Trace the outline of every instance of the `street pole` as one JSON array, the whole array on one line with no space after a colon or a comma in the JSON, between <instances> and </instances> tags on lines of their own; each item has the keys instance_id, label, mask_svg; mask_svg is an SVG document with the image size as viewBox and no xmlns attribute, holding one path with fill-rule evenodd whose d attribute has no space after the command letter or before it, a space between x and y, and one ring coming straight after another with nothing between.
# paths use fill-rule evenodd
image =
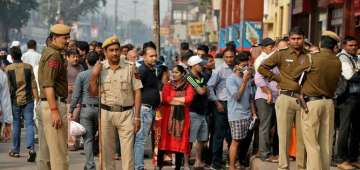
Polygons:
<instances>
[{"instance_id":1,"label":"street pole","mask_svg":"<svg viewBox=\"0 0 360 170\"><path fill-rule=\"evenodd\" d=\"M133 1L134 5L134 20L138 19L137 18L137 7L138 1L136 0Z\"/></svg>"},{"instance_id":2,"label":"street pole","mask_svg":"<svg viewBox=\"0 0 360 170\"><path fill-rule=\"evenodd\" d=\"M114 33L116 36L117 32L118 18L118 0L115 0L114 15Z\"/></svg>"},{"instance_id":3,"label":"street pole","mask_svg":"<svg viewBox=\"0 0 360 170\"><path fill-rule=\"evenodd\" d=\"M160 52L160 4L159 0L153 0L153 38L157 47L157 52L159 58Z\"/></svg>"}]
</instances>

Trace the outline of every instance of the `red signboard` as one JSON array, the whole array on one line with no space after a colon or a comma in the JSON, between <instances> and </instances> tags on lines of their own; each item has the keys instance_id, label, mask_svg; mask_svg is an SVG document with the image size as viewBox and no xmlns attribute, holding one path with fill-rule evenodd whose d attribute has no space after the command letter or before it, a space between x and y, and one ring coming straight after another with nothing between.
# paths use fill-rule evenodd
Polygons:
<instances>
[{"instance_id":1,"label":"red signboard","mask_svg":"<svg viewBox=\"0 0 360 170\"><path fill-rule=\"evenodd\" d=\"M360 0L353 0L354 10L354 15L356 16L360 16Z\"/></svg>"},{"instance_id":2,"label":"red signboard","mask_svg":"<svg viewBox=\"0 0 360 170\"><path fill-rule=\"evenodd\" d=\"M227 15L226 24L228 26L232 24L233 14L233 9L232 11L233 5L233 0L227 0L227 10L226 8L227 12L226 11Z\"/></svg>"},{"instance_id":3,"label":"red signboard","mask_svg":"<svg viewBox=\"0 0 360 170\"><path fill-rule=\"evenodd\" d=\"M340 4L345 2L345 0L329 0L329 3L332 4ZM356 1L357 0L355 0L355 1Z\"/></svg>"},{"instance_id":4,"label":"red signboard","mask_svg":"<svg viewBox=\"0 0 360 170\"><path fill-rule=\"evenodd\" d=\"M310 10L310 0L293 0L293 4L292 11L293 14L297 14L307 12L311 11Z\"/></svg>"},{"instance_id":5,"label":"red signboard","mask_svg":"<svg viewBox=\"0 0 360 170\"><path fill-rule=\"evenodd\" d=\"M241 0L233 0L234 2L234 6L233 4L234 8L234 24L239 23L240 23L240 19L241 21L240 16L241 15L240 12Z\"/></svg>"},{"instance_id":6,"label":"red signboard","mask_svg":"<svg viewBox=\"0 0 360 170\"><path fill-rule=\"evenodd\" d=\"M227 14L226 5L227 5L226 2L227 2L226 0L222 0L221 2L221 6L220 17L221 18L220 21L220 25L223 29L226 25L226 12Z\"/></svg>"}]
</instances>

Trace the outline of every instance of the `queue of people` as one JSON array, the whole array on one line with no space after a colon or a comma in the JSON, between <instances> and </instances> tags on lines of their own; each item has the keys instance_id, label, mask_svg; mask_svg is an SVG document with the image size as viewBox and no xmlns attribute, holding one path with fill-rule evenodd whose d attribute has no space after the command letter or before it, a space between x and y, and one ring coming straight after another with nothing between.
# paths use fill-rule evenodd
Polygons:
<instances>
[{"instance_id":1,"label":"queue of people","mask_svg":"<svg viewBox=\"0 0 360 170\"><path fill-rule=\"evenodd\" d=\"M160 169L172 163L175 169L243 169L249 166L249 157L254 156L265 162L278 163L278 169L290 169L289 160L295 158L297 169L318 170L329 170L331 165L347 170L359 168L359 130L357 109L360 93L360 63L358 51L358 42L354 37L348 36L341 39L334 32L326 31L322 34L319 47L305 46L305 34L298 26L290 30L288 37L277 40L265 37L257 47L253 46L251 52L238 51L232 42L227 43L227 47L216 54L211 53L208 46L201 44L193 51L187 42L181 43L178 56L162 56L178 58L171 68L158 60L157 47L153 42L145 42L140 50L129 44L121 46L119 38L115 36L108 37L103 43L70 40L71 28L62 24L56 24L50 28L47 44L41 55L36 52L36 42L32 40L27 43L29 51L23 54L18 46L11 47L9 51L12 61L7 61L7 49L0 49L0 71L1 119L4 139L12 139L9 156L20 158L20 142L21 122L24 121L29 162L36 162L39 170L69 170L69 151L85 150L85 169L116 169L115 160L121 159L122 169L137 170L150 169L144 164L145 145L151 138L154 167ZM87 131L81 136L71 136L70 125L72 121L79 122ZM35 134L39 134L39 150L35 152ZM289 155L290 148L296 148L296 155ZM99 162L94 161L96 156L100 158Z\"/></svg>"}]
</instances>

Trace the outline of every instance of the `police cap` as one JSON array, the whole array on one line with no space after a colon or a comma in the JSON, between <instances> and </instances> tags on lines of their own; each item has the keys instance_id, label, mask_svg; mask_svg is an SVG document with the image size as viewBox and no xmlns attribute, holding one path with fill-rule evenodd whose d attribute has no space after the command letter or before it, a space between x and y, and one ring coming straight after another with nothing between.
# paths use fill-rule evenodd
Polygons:
<instances>
[{"instance_id":1,"label":"police cap","mask_svg":"<svg viewBox=\"0 0 360 170\"><path fill-rule=\"evenodd\" d=\"M105 48L109 46L110 45L115 44L119 44L120 46L119 39L116 35L114 35L110 37L105 40L102 45L102 48Z\"/></svg>"},{"instance_id":2,"label":"police cap","mask_svg":"<svg viewBox=\"0 0 360 170\"><path fill-rule=\"evenodd\" d=\"M338 43L340 41L340 37L334 32L330 31L324 31L322 34L322 36L327 36L337 41Z\"/></svg>"},{"instance_id":3,"label":"police cap","mask_svg":"<svg viewBox=\"0 0 360 170\"><path fill-rule=\"evenodd\" d=\"M70 34L71 29L70 28L69 26L62 24L56 24L54 25L50 28L50 32L58 35L65 35Z\"/></svg>"}]
</instances>

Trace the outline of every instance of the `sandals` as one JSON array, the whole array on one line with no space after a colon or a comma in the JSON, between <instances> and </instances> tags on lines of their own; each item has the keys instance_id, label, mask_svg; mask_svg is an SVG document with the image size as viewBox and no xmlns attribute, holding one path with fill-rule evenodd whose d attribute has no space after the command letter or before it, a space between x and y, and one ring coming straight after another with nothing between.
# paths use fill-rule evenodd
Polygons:
<instances>
[{"instance_id":1,"label":"sandals","mask_svg":"<svg viewBox=\"0 0 360 170\"><path fill-rule=\"evenodd\" d=\"M29 151L29 158L26 160L29 162L35 162L36 158L36 152L34 151Z\"/></svg>"},{"instance_id":2,"label":"sandals","mask_svg":"<svg viewBox=\"0 0 360 170\"><path fill-rule=\"evenodd\" d=\"M9 154L10 157L19 158L21 156L19 155L21 154L10 151Z\"/></svg>"}]
</instances>

